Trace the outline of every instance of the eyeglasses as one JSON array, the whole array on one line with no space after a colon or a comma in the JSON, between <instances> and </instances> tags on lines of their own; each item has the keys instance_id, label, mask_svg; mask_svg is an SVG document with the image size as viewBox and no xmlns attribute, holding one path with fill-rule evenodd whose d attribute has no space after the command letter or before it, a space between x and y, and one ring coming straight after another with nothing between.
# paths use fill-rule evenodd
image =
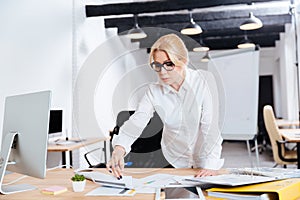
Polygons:
<instances>
[{"instance_id":1,"label":"eyeglasses","mask_svg":"<svg viewBox=\"0 0 300 200\"><path fill-rule=\"evenodd\" d=\"M160 72L162 67L167 71L172 71L174 69L175 65L172 61L166 61L162 64L158 62L155 61L150 64L151 68L157 72Z\"/></svg>"}]
</instances>

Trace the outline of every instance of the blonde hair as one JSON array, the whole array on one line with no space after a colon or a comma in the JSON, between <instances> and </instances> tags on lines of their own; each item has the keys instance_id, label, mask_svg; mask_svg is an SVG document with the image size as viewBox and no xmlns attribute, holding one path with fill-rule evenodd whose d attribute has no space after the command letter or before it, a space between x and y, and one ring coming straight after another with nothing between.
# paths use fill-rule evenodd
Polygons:
<instances>
[{"instance_id":1,"label":"blonde hair","mask_svg":"<svg viewBox=\"0 0 300 200\"><path fill-rule=\"evenodd\" d=\"M185 66L188 62L188 51L183 41L175 34L168 34L161 37L152 45L149 60L151 64L154 60L154 53L157 51L163 51L167 53L171 61L177 66Z\"/></svg>"}]
</instances>

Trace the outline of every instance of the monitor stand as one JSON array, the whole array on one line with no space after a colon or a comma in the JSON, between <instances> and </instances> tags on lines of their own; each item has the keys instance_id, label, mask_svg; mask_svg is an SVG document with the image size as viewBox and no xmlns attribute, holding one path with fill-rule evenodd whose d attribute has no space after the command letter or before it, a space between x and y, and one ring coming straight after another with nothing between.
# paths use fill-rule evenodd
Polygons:
<instances>
[{"instance_id":1,"label":"monitor stand","mask_svg":"<svg viewBox=\"0 0 300 200\"><path fill-rule=\"evenodd\" d=\"M2 143L3 145L0 154L0 193L3 194L9 194L26 191L36 189L36 187L28 184L8 185L3 185L3 181L4 177L8 162L9 157L13 143L14 139L17 137L18 133L19 132L11 132L5 136L4 140Z\"/></svg>"}]
</instances>

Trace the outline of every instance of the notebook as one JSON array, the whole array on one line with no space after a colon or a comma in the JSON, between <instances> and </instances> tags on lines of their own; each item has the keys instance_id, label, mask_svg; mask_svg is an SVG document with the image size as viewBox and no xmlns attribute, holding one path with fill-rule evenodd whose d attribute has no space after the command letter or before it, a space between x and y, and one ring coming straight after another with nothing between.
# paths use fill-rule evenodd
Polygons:
<instances>
[{"instance_id":1,"label":"notebook","mask_svg":"<svg viewBox=\"0 0 300 200\"><path fill-rule=\"evenodd\" d=\"M41 191L44 195L45 194L55 195L60 194L67 191L67 188L63 186L53 186L45 188Z\"/></svg>"}]
</instances>

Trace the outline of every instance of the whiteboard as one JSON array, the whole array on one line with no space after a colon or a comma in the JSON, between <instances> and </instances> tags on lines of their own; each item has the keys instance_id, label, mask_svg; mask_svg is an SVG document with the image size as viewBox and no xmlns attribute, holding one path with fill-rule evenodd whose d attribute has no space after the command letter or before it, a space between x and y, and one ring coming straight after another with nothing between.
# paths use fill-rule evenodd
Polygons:
<instances>
[{"instance_id":1,"label":"whiteboard","mask_svg":"<svg viewBox=\"0 0 300 200\"><path fill-rule=\"evenodd\" d=\"M220 107L220 129L223 139L228 140L249 140L253 139L257 132L258 103L259 73L259 52L252 49L246 51L236 50L232 50L227 53L220 55L211 55L211 58L208 64L208 70L214 74L218 87Z\"/></svg>"}]
</instances>

